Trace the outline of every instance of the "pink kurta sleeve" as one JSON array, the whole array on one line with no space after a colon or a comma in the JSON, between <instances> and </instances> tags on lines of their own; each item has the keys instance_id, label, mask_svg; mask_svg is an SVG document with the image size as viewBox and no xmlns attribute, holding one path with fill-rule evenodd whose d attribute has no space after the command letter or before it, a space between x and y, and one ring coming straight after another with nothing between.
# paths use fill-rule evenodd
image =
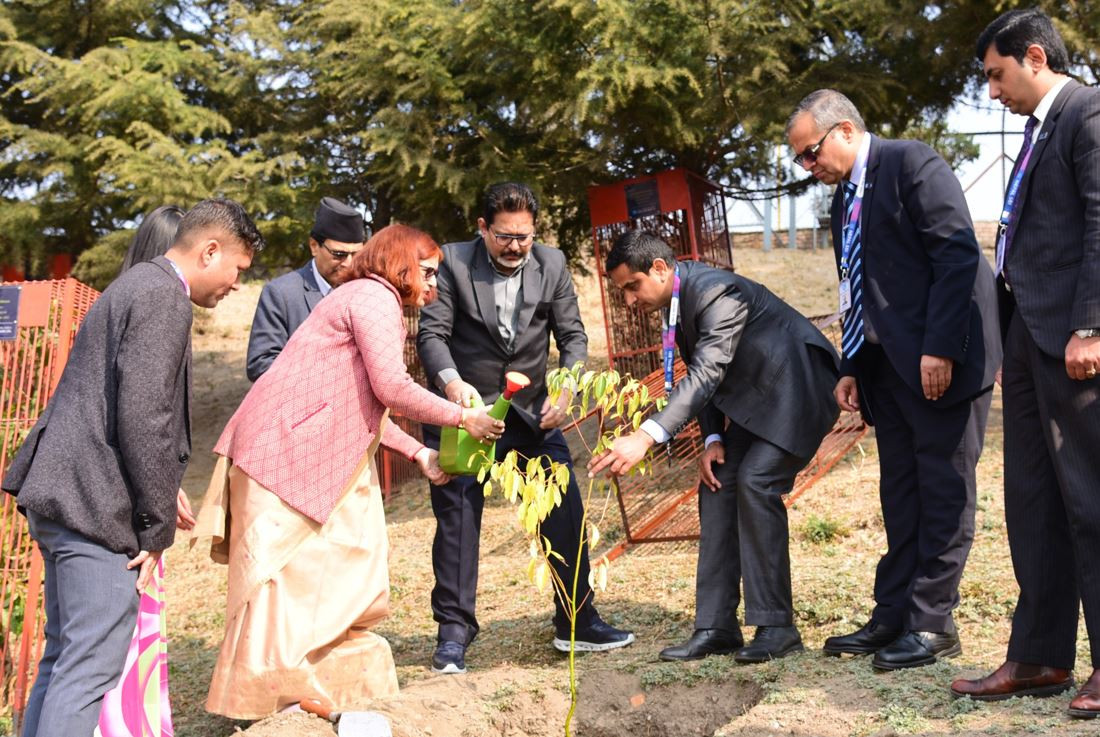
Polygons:
<instances>
[{"instance_id":1,"label":"pink kurta sleeve","mask_svg":"<svg viewBox=\"0 0 1100 737\"><path fill-rule=\"evenodd\" d=\"M380 402L391 410L416 421L443 426L457 426L461 420L462 412L461 407L434 394L418 384L409 375L403 356L404 342L406 333L400 304L395 295L380 283L371 283L369 293L370 299L354 300L348 304L348 317L353 336L364 363L373 393Z\"/></svg>"},{"instance_id":2,"label":"pink kurta sleeve","mask_svg":"<svg viewBox=\"0 0 1100 737\"><path fill-rule=\"evenodd\" d=\"M422 443L402 430L397 424L387 418L382 429L382 444L410 460L424 447Z\"/></svg>"}]
</instances>

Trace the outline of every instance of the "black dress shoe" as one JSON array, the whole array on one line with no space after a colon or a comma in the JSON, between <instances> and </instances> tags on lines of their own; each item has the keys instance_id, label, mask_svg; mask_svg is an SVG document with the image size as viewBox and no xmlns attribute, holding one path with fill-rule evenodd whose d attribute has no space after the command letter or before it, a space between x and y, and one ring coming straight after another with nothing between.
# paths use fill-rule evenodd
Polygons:
<instances>
[{"instance_id":1,"label":"black dress shoe","mask_svg":"<svg viewBox=\"0 0 1100 737\"><path fill-rule=\"evenodd\" d=\"M750 644L738 650L734 655L735 662L744 663L760 663L779 658L794 652L803 650L803 645L797 628L793 625L784 627L770 626L762 626L757 628L755 636Z\"/></svg>"},{"instance_id":2,"label":"black dress shoe","mask_svg":"<svg viewBox=\"0 0 1100 737\"><path fill-rule=\"evenodd\" d=\"M905 631L890 629L872 619L857 631L846 635L830 637L826 639L822 649L825 654L833 656L838 656L844 653L858 655L874 653L898 639Z\"/></svg>"},{"instance_id":3,"label":"black dress shoe","mask_svg":"<svg viewBox=\"0 0 1100 737\"><path fill-rule=\"evenodd\" d=\"M881 670L892 670L929 665L935 663L939 657L946 658L961 655L962 649L957 632L943 633L908 631L894 642L878 651L872 661L872 667Z\"/></svg>"},{"instance_id":4,"label":"black dress shoe","mask_svg":"<svg viewBox=\"0 0 1100 737\"><path fill-rule=\"evenodd\" d=\"M709 655L730 654L743 645L743 639L739 631L720 629L696 629L688 641L683 644L666 648L659 653L659 659L666 661L680 661L701 659Z\"/></svg>"}]
</instances>

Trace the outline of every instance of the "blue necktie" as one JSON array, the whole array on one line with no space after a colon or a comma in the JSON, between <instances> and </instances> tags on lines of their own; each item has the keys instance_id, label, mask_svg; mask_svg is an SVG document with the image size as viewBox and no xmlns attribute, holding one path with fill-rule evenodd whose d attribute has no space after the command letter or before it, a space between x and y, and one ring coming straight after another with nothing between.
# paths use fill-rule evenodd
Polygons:
<instances>
[{"instance_id":1,"label":"blue necktie","mask_svg":"<svg viewBox=\"0 0 1100 737\"><path fill-rule=\"evenodd\" d=\"M864 325L862 313L862 269L860 224L858 220L850 226L856 228L852 243L851 250L848 256L848 276L851 294L851 306L844 316L844 329L842 335L842 350L844 357L852 359L864 342ZM845 211L844 228L848 227L855 201L856 184L850 181L843 182L846 206ZM845 237L843 228L841 238Z\"/></svg>"}]
</instances>

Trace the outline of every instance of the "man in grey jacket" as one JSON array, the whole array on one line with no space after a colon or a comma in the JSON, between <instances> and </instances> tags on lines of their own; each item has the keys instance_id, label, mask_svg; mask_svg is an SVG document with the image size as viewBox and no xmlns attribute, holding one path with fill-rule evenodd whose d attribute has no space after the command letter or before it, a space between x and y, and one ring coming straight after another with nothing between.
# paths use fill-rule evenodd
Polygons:
<instances>
[{"instance_id":1,"label":"man in grey jacket","mask_svg":"<svg viewBox=\"0 0 1100 737\"><path fill-rule=\"evenodd\" d=\"M335 198L325 197L320 202L310 234L309 245L312 257L304 266L274 279L265 285L261 292L254 317L247 350L246 373L250 381L256 381L270 366L285 346L290 337L324 296L348 279L352 258L364 245L365 230L362 216L357 211Z\"/></svg>"},{"instance_id":2,"label":"man in grey jacket","mask_svg":"<svg viewBox=\"0 0 1100 737\"><path fill-rule=\"evenodd\" d=\"M240 275L264 241L241 206L229 200L206 200L196 205L181 219L173 245L164 256L133 266L108 287L86 315L55 393L13 460L1 487L16 496L45 562L46 645L25 714L23 737L91 736L97 725L103 694L118 684L135 624L139 597L164 549L172 544L175 531L177 490L190 456L191 303L210 309L238 285Z\"/></svg>"},{"instance_id":3,"label":"man in grey jacket","mask_svg":"<svg viewBox=\"0 0 1100 737\"><path fill-rule=\"evenodd\" d=\"M619 438L610 450L589 462L590 476L606 470L626 474L654 444L670 442L691 419L698 417L706 446L700 460L699 510L701 533L696 589L697 603L695 632L686 643L665 649L659 656L665 660L692 660L711 654L733 654L736 661L755 664L803 649L793 618L787 516L782 496L791 490L796 475L808 463L840 413L831 393L838 377L836 353L827 339L803 316L759 284L738 275L694 262L677 262L671 248L657 236L641 231L628 231L617 238L604 266L610 280L624 291L626 302L648 312L663 310L666 328L687 366L687 375L671 389L667 405L631 434ZM736 617L741 579L745 580L745 623L758 626L753 641L745 647ZM666 387L672 384L673 347L665 347Z\"/></svg>"},{"instance_id":4,"label":"man in grey jacket","mask_svg":"<svg viewBox=\"0 0 1100 737\"><path fill-rule=\"evenodd\" d=\"M506 371L518 371L530 377L532 384L514 395L503 435L495 442L498 459L514 448L528 458L547 456L570 467L570 483L565 497L542 524L541 532L564 557L552 562L562 580L572 580L575 564L579 569L577 599L576 646L578 650L604 650L626 646L635 640L633 634L608 625L598 615L588 583L589 564L587 544L578 557L584 503L572 472L572 458L560 427L566 421L565 396L556 404L549 402L545 381L550 337L554 337L563 367L587 359L587 341L572 282L562 251L536 243L537 200L529 188L519 183L501 183L488 190L476 240L445 245L438 275L438 298L422 309L416 347L428 377L448 399L466 405L476 395L491 404L500 393ZM432 557L436 581L431 603L438 626L438 644L431 667L439 673L465 673L465 650L480 630L475 614L480 531L484 494L473 476L458 476L444 486L431 485L431 501L437 524ZM568 652L570 644L568 613L559 596L555 596L555 647ZM424 426L425 445L438 449L439 428Z\"/></svg>"}]
</instances>

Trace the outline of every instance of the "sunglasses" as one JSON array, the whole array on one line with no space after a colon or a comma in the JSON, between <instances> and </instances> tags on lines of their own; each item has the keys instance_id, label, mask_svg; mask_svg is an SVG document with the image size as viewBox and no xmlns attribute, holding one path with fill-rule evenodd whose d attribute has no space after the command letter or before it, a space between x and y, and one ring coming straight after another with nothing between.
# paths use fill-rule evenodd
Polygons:
<instances>
[{"instance_id":1,"label":"sunglasses","mask_svg":"<svg viewBox=\"0 0 1100 737\"><path fill-rule=\"evenodd\" d=\"M829 128L816 144L809 146L793 158L793 161L796 166L802 166L805 164L812 165L816 163L818 156L818 152L829 135L840 123L838 122L829 127Z\"/></svg>"},{"instance_id":2,"label":"sunglasses","mask_svg":"<svg viewBox=\"0 0 1100 737\"><path fill-rule=\"evenodd\" d=\"M324 242L320 240L319 245L323 248L337 261L342 261L355 255L358 251L346 251L333 249Z\"/></svg>"}]
</instances>

